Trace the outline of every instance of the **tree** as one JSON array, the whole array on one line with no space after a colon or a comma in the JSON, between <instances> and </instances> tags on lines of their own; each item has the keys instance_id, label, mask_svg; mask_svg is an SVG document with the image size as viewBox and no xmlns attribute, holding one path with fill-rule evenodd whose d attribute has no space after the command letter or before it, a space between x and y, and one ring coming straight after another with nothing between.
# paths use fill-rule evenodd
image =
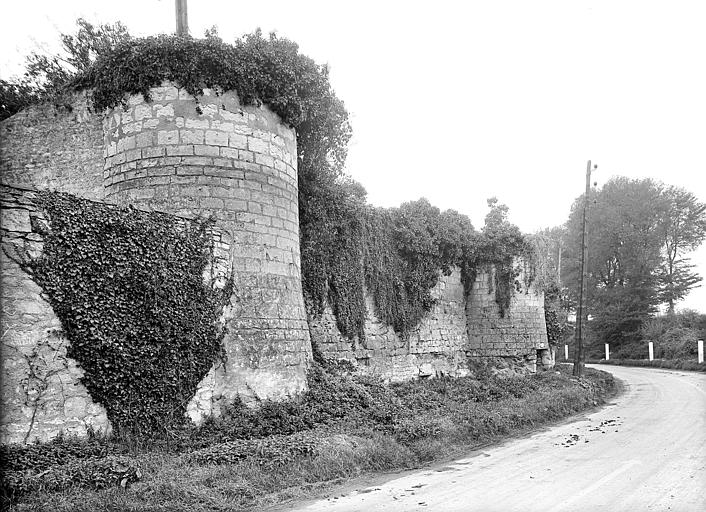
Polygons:
<instances>
[{"instance_id":1,"label":"tree","mask_svg":"<svg viewBox=\"0 0 706 512\"><path fill-rule=\"evenodd\" d=\"M4 119L35 102L50 99L59 95L77 74L84 73L96 59L130 37L126 27L119 22L95 26L80 17L76 22L77 30L74 34L60 34L61 50L53 55L34 52L27 57L25 74L19 79L7 81L0 80L0 120Z\"/></svg>"},{"instance_id":2,"label":"tree","mask_svg":"<svg viewBox=\"0 0 706 512\"><path fill-rule=\"evenodd\" d=\"M641 326L655 311L661 300L658 291L658 281L661 258L661 230L663 215L662 186L648 179L638 180L620 177L611 179L602 189L593 192L590 203L589 224L587 236L588 256L587 305L591 318L589 328L593 335L603 341L617 344L628 343L638 338ZM568 230L562 278L573 297L578 296L579 266L581 250L581 211L583 199L579 198L574 204L567 225Z\"/></svg>"},{"instance_id":3,"label":"tree","mask_svg":"<svg viewBox=\"0 0 706 512\"><path fill-rule=\"evenodd\" d=\"M667 304L669 314L673 315L676 302L684 298L688 292L699 284L704 279L693 271L693 265L689 264L689 259L682 256L686 253L695 250L706 238L706 204L700 203L694 195L686 190L678 187L671 186L664 189L662 194L666 204L664 209L665 214L661 227L663 257L660 276L660 299Z\"/></svg>"}]
</instances>

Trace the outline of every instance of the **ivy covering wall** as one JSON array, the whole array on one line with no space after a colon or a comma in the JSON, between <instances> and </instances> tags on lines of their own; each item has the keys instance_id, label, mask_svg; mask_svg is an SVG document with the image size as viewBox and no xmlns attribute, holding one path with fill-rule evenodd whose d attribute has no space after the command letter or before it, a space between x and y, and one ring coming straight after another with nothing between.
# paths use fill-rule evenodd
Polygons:
<instances>
[{"instance_id":1,"label":"ivy covering wall","mask_svg":"<svg viewBox=\"0 0 706 512\"><path fill-rule=\"evenodd\" d=\"M93 398L104 406L114 429L157 434L184 422L186 406L195 393L197 385L221 355L224 331L220 323L222 309L232 292L230 283L220 290L204 282L204 273L210 261L212 238L208 231L211 221L185 222L172 216L106 205L55 192L42 192L39 204L51 222L44 229L44 251L40 257L29 262L27 269L44 291L70 342L67 355L77 361L85 373L82 381Z\"/></svg>"}]
</instances>

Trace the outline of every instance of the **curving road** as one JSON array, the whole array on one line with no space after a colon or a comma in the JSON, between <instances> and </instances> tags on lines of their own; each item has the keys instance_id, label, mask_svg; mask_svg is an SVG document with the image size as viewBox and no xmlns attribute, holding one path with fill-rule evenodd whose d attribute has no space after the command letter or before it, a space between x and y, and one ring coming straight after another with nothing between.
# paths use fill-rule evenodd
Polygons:
<instances>
[{"instance_id":1,"label":"curving road","mask_svg":"<svg viewBox=\"0 0 706 512\"><path fill-rule=\"evenodd\" d=\"M612 373L624 382L626 391L610 405L577 420L567 422L525 438L471 453L468 457L443 466L405 474L365 488L360 487L324 500L297 506L296 510L315 512L366 511L405 512L409 511L550 512L602 511L609 512L657 511L692 512L706 511L706 374L654 369L596 366Z\"/></svg>"}]
</instances>

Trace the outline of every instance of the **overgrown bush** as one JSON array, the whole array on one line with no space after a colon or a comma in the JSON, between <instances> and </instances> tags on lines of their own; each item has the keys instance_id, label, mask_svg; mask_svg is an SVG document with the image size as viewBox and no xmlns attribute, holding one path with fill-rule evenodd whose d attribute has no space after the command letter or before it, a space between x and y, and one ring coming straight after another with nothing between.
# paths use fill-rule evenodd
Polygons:
<instances>
[{"instance_id":1,"label":"overgrown bush","mask_svg":"<svg viewBox=\"0 0 706 512\"><path fill-rule=\"evenodd\" d=\"M648 359L648 342L654 342L654 357L668 359L696 359L697 349L697 340L706 338L706 316L690 309L675 313L653 317L643 323L640 332L640 339L629 342L611 344L611 357L617 359ZM603 340L596 339L593 347L589 347L589 355L596 359L603 358Z\"/></svg>"},{"instance_id":2,"label":"overgrown bush","mask_svg":"<svg viewBox=\"0 0 706 512\"><path fill-rule=\"evenodd\" d=\"M342 371L314 364L308 373L308 389L299 396L280 401L262 400L254 407L249 407L238 399L217 418L211 418L199 428L186 433L187 439L182 440L182 446L199 447L231 441L259 439L275 435L290 435L344 419L349 422L374 426L390 425L398 415L402 404L386 385L374 378L354 376Z\"/></svg>"},{"instance_id":3,"label":"overgrown bush","mask_svg":"<svg viewBox=\"0 0 706 512\"><path fill-rule=\"evenodd\" d=\"M19 444L0 445L0 465L4 470L13 471L41 471L53 466L60 465L82 459L99 459L111 455L125 454L125 448L117 444L108 441L104 438L91 437L86 439L71 437L58 436L48 442L23 445Z\"/></svg>"},{"instance_id":4,"label":"overgrown bush","mask_svg":"<svg viewBox=\"0 0 706 512\"><path fill-rule=\"evenodd\" d=\"M404 443L409 443L421 439L437 437L454 425L448 418L443 417L416 416L411 418L405 418L395 423L392 432L398 440Z\"/></svg>"},{"instance_id":5,"label":"overgrown bush","mask_svg":"<svg viewBox=\"0 0 706 512\"><path fill-rule=\"evenodd\" d=\"M4 503L16 499L22 495L44 491L63 491L76 487L84 487L92 489L100 489L116 486L125 487L139 480L143 476L140 467L129 457L108 456L100 459L74 460L60 465L54 465L40 472L29 470L2 471L2 496Z\"/></svg>"},{"instance_id":6,"label":"overgrown bush","mask_svg":"<svg viewBox=\"0 0 706 512\"><path fill-rule=\"evenodd\" d=\"M319 433L309 431L286 435L274 435L261 439L239 439L209 446L184 455L183 459L187 462L218 464L233 463L250 458L262 465L282 465L303 456L313 456L319 453L323 436Z\"/></svg>"},{"instance_id":7,"label":"overgrown bush","mask_svg":"<svg viewBox=\"0 0 706 512\"><path fill-rule=\"evenodd\" d=\"M698 345L698 331L692 328L680 327L671 327L659 338L657 346L657 357L668 359L681 359L696 358Z\"/></svg>"}]
</instances>

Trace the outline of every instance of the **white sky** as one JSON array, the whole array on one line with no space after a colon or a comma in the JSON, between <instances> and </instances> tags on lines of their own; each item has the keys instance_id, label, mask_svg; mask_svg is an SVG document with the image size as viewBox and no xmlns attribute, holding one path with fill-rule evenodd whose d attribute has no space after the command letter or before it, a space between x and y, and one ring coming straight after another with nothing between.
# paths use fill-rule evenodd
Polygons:
<instances>
[{"instance_id":1,"label":"white sky","mask_svg":"<svg viewBox=\"0 0 706 512\"><path fill-rule=\"evenodd\" d=\"M426 1L358 0L354 2L271 0L244 1L190 0L189 25L194 37L215 24L226 41L260 27L298 42L302 52L331 67L331 83L351 114L354 133L346 171L368 189L370 203L390 207L423 196L442 209L453 208L469 215L477 228L482 225L488 197L496 196L510 207L510 218L526 233L565 222L573 199L583 192L587 159L600 165L594 178L600 185L612 176L649 177L686 188L706 202L706 0L571 1ZM59 31L71 31L79 15L93 22L123 22L135 36L174 31L174 0L122 0L26 1L5 3L0 23L0 77L21 73L23 56L39 47L57 48ZM705 285L692 293L681 305L706 312ZM692 256L702 275L706 275L706 245Z\"/></svg>"}]
</instances>

